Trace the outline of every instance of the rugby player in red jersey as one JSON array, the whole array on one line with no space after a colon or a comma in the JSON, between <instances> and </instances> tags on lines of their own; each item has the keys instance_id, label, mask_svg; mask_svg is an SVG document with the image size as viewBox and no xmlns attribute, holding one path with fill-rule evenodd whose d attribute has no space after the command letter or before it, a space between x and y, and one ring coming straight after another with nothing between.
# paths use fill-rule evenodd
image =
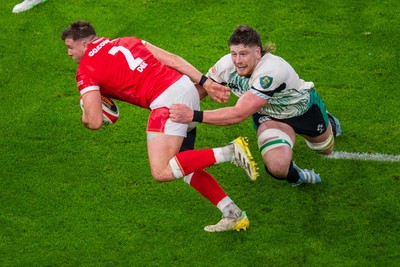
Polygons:
<instances>
[{"instance_id":1,"label":"rugby player in red jersey","mask_svg":"<svg viewBox=\"0 0 400 267\"><path fill-rule=\"evenodd\" d=\"M76 73L77 85L83 102L84 110L82 117L82 123L89 129L99 129L102 125L103 118L101 100L101 95L129 103L150 110L147 127L147 146L152 176L158 181L163 182L171 181L181 178L215 205L222 213L222 218L217 224L206 226L205 230L211 232L247 229L250 224L245 212L240 209L224 191L218 183L204 168L224 162L231 162L242 167L252 179L256 178L257 172L254 160L248 148L247 141L241 136L224 147L200 150L190 150L180 151L184 139L189 131L195 128L195 123L174 123L169 117L169 108L176 103L185 104L196 110L200 109L200 97L206 93L213 99L219 102L227 101L229 94L229 89L214 82L206 77L189 63L180 57L164 50L136 37L125 37L112 40L104 37L97 37L95 30L90 23L83 21L76 21L63 31L61 37L67 47L68 53L79 65Z\"/></svg>"}]
</instances>

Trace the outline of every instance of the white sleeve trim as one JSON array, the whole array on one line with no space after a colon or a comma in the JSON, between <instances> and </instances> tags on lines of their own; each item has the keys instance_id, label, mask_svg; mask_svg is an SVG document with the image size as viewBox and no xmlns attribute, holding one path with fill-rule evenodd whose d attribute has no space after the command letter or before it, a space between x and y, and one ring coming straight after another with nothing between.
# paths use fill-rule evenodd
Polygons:
<instances>
[{"instance_id":1,"label":"white sleeve trim","mask_svg":"<svg viewBox=\"0 0 400 267\"><path fill-rule=\"evenodd\" d=\"M82 95L90 91L93 91L100 90L100 87L98 86L91 86L87 87L80 91L81 96Z\"/></svg>"}]
</instances>

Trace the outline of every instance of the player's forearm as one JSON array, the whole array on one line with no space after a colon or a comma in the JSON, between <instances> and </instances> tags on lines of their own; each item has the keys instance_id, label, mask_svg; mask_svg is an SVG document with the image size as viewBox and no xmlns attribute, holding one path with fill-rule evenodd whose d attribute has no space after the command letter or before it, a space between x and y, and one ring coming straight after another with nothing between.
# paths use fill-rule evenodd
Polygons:
<instances>
[{"instance_id":1,"label":"player's forearm","mask_svg":"<svg viewBox=\"0 0 400 267\"><path fill-rule=\"evenodd\" d=\"M201 80L202 74L201 72L188 62L179 56L173 54L172 58L173 58L169 63L169 67L173 68L179 72L189 77L193 83L197 83Z\"/></svg>"},{"instance_id":2,"label":"player's forearm","mask_svg":"<svg viewBox=\"0 0 400 267\"><path fill-rule=\"evenodd\" d=\"M203 118L202 123L210 124L214 125L223 126L238 124L244 121L247 117L246 115L242 113L234 107L225 107L227 108L222 108L214 110L204 111L203 112Z\"/></svg>"},{"instance_id":3,"label":"player's forearm","mask_svg":"<svg viewBox=\"0 0 400 267\"><path fill-rule=\"evenodd\" d=\"M82 123L84 126L85 127L92 130L96 130L100 128L101 128L102 124L102 119L100 120L97 118L91 118L86 115L85 112L83 112L82 117Z\"/></svg>"},{"instance_id":4,"label":"player's forearm","mask_svg":"<svg viewBox=\"0 0 400 267\"><path fill-rule=\"evenodd\" d=\"M205 123L215 125L223 126L237 124L245 120L250 115L242 110L236 107L230 107L222 108L214 110L204 111L194 110L184 104L173 104L170 109L170 119L175 122L182 123L189 123L193 121L196 122Z\"/></svg>"},{"instance_id":5,"label":"player's forearm","mask_svg":"<svg viewBox=\"0 0 400 267\"><path fill-rule=\"evenodd\" d=\"M195 84L196 88L198 91L200 99L202 99L206 97L207 95L207 91L201 86L197 84Z\"/></svg>"},{"instance_id":6,"label":"player's forearm","mask_svg":"<svg viewBox=\"0 0 400 267\"><path fill-rule=\"evenodd\" d=\"M196 84L200 97L203 98L207 95L213 100L219 102L219 103L223 102L227 102L229 99L229 88L214 82L203 74L193 66L182 58L175 55L174 60L170 60L170 65L166 65L172 67L179 72L189 77L192 82ZM199 90L200 86L205 90Z\"/></svg>"},{"instance_id":7,"label":"player's forearm","mask_svg":"<svg viewBox=\"0 0 400 267\"><path fill-rule=\"evenodd\" d=\"M188 76L194 83L198 83L202 77L202 73L198 70L191 64L181 57L175 54L169 52L151 44L146 41L145 46L160 62L169 67L174 69L183 74Z\"/></svg>"}]
</instances>

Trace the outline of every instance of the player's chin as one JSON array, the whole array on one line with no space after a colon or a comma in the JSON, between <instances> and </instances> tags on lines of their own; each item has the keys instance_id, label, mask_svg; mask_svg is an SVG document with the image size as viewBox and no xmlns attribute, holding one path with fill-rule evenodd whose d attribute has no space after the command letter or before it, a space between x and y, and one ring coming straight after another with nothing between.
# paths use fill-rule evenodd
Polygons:
<instances>
[{"instance_id":1,"label":"player's chin","mask_svg":"<svg viewBox=\"0 0 400 267\"><path fill-rule=\"evenodd\" d=\"M236 69L239 76L246 76L251 75L251 74L248 69L249 68L241 68L237 67Z\"/></svg>"},{"instance_id":2,"label":"player's chin","mask_svg":"<svg viewBox=\"0 0 400 267\"><path fill-rule=\"evenodd\" d=\"M72 57L72 58L75 62L79 64L81 59L81 57Z\"/></svg>"}]
</instances>

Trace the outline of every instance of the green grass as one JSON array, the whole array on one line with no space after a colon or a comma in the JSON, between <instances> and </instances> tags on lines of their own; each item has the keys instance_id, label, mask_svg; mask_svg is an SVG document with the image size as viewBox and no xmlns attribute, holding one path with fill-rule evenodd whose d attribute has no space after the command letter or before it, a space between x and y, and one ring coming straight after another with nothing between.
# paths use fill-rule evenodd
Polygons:
<instances>
[{"instance_id":1,"label":"green grass","mask_svg":"<svg viewBox=\"0 0 400 267\"><path fill-rule=\"evenodd\" d=\"M400 126L397 113L400 109L398 98L400 81L399 62L400 23L398 19L400 3L394 0L384 1L197 1L61 1L50 1L24 13L14 14L10 12L18 1L2 3L0 10L0 128L0 266L398 266L400 259L400 163L323 159L308 149L304 141L299 138L294 151L294 160L302 167L315 169L323 178L323 184L293 188L269 177L261 167L261 177L254 183L246 179L245 173L228 163L208 168L240 207L246 211L252 223L249 231L211 234L201 230L206 225L218 222L220 212L183 182L157 183L151 178L147 158L145 129L148 111L119 102L121 117L117 124L92 132L82 127L75 78L76 64L68 57L60 36L61 31L77 18L92 21L101 37L137 36L165 49L182 56L204 72L223 55L228 53L227 40L237 24L247 24L257 29L264 39L277 43L277 54L288 60L303 79L313 81L331 112L340 118L345 133L337 140L336 151L399 154ZM261 166L261 158L257 151L255 134L249 120L240 125L225 127L199 125L196 148L221 146L239 135L248 135L254 156ZM205 109L221 107L217 103L206 100L202 104ZM229 104L236 102L233 96Z\"/></svg>"}]
</instances>

